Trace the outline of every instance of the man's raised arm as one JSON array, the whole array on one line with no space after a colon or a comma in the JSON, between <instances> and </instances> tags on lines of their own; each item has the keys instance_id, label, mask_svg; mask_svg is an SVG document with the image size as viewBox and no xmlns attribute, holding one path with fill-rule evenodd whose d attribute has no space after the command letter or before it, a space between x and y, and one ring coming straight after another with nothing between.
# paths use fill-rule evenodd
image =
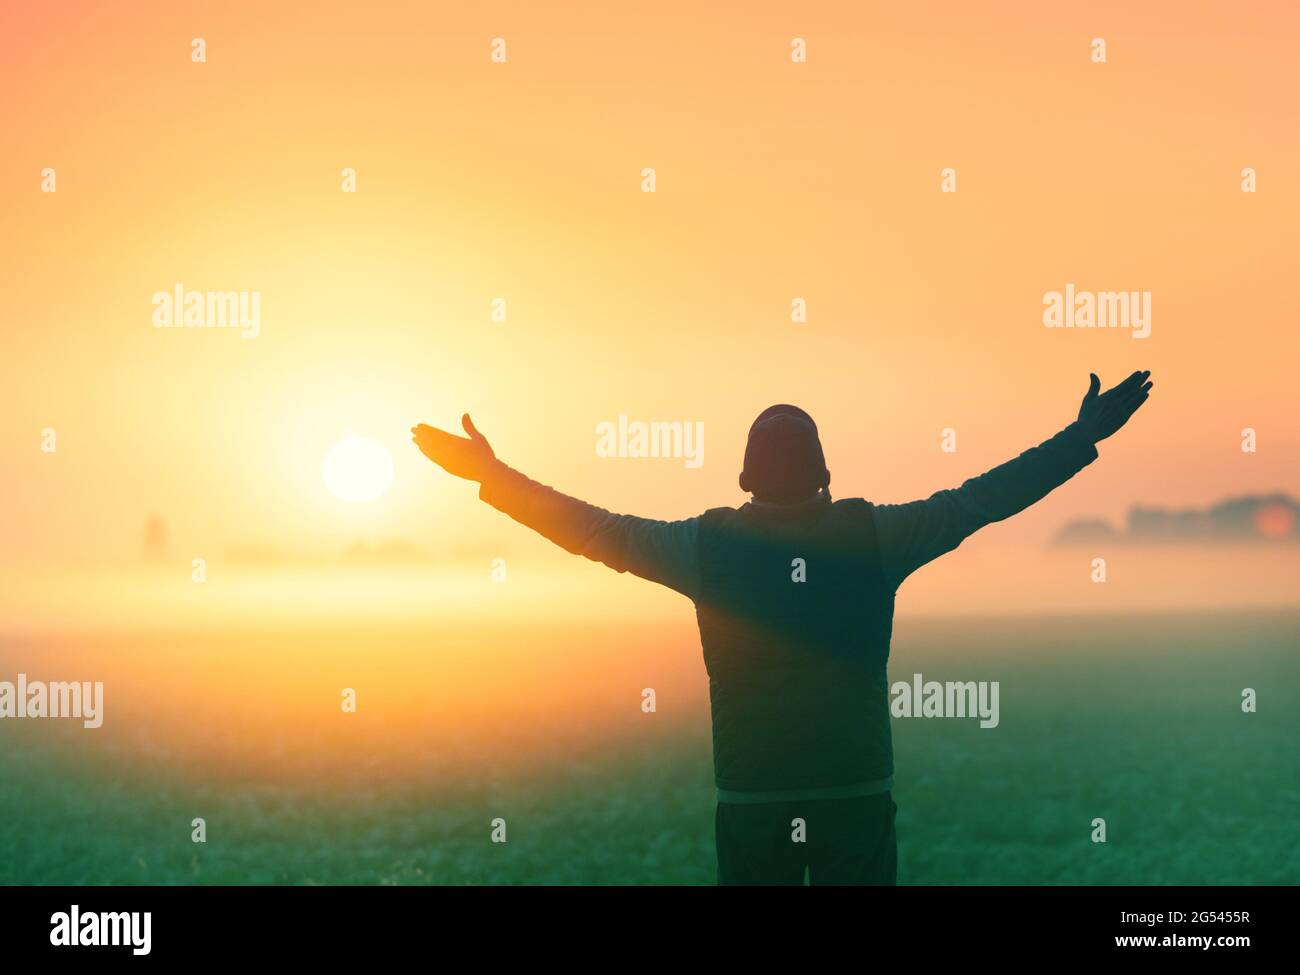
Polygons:
<instances>
[{"instance_id":1,"label":"man's raised arm","mask_svg":"<svg viewBox=\"0 0 1300 975\"><path fill-rule=\"evenodd\" d=\"M671 522L615 514L559 492L534 481L498 460L488 443L467 414L461 419L468 439L424 424L412 428L413 440L428 458L456 476L480 482L480 499L571 552L667 586L693 599L697 595L699 574L697 551L698 524L695 518Z\"/></svg>"},{"instance_id":2,"label":"man's raised arm","mask_svg":"<svg viewBox=\"0 0 1300 975\"><path fill-rule=\"evenodd\" d=\"M895 588L916 569L943 554L956 548L964 539L986 525L1007 518L1034 504L1097 458L1096 443L1115 433L1150 396L1149 371L1140 371L1105 393L1100 393L1100 380L1093 374L1076 421L1050 439L982 475L965 481L959 488L937 492L928 499L899 505L876 505L874 510L886 582Z\"/></svg>"}]
</instances>

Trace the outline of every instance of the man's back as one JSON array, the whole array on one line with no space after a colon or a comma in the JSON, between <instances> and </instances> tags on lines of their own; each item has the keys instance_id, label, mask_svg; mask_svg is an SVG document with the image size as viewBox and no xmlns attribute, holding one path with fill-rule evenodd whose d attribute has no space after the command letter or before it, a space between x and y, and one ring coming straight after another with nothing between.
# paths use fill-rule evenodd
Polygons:
<instances>
[{"instance_id":1,"label":"man's back","mask_svg":"<svg viewBox=\"0 0 1300 975\"><path fill-rule=\"evenodd\" d=\"M892 772L886 670L894 600L883 579L871 505L858 499L831 503L824 494L802 505L711 509L701 517L698 531L700 586L696 606L705 662L709 674L716 781L720 794L786 793L807 797L825 794L866 794L886 790Z\"/></svg>"}]
</instances>

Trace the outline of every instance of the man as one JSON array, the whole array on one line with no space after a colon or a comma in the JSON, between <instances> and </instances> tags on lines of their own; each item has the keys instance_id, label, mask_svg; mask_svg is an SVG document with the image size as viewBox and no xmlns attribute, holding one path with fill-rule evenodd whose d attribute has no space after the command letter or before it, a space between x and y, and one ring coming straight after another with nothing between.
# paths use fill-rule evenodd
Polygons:
<instances>
[{"instance_id":1,"label":"man","mask_svg":"<svg viewBox=\"0 0 1300 975\"><path fill-rule=\"evenodd\" d=\"M668 586L694 600L710 684L717 804L716 831L719 883L803 883L847 883L894 884L897 858L892 789L893 763L886 670L896 589L914 570L956 547L975 530L1021 511L1061 485L1098 456L1094 444L1116 432L1147 399L1153 384L1141 370L1104 394L1094 373L1075 422L1037 447L957 488L905 505L874 505L860 499L831 502L830 480L816 426L808 414L794 406L776 405L760 413L750 430L739 485L754 498L740 508L714 508L695 518L668 522L610 513L536 483L502 463L466 414L462 419L467 439L422 424L412 429L414 441L426 456L456 476L480 482L480 498L571 552Z\"/></svg>"}]
</instances>

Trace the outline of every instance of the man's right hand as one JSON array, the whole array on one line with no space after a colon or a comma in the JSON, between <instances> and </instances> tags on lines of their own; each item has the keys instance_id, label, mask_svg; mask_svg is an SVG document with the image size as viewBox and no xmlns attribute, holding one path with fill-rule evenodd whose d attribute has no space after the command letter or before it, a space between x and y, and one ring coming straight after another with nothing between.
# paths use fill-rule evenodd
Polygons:
<instances>
[{"instance_id":1,"label":"man's right hand","mask_svg":"<svg viewBox=\"0 0 1300 975\"><path fill-rule=\"evenodd\" d=\"M1121 383L1104 393L1100 393L1100 380L1096 374L1090 374L1090 387L1082 402L1078 416L1078 423L1094 444L1112 435L1119 430L1147 399L1154 383L1148 381L1151 371L1136 371Z\"/></svg>"},{"instance_id":2,"label":"man's right hand","mask_svg":"<svg viewBox=\"0 0 1300 975\"><path fill-rule=\"evenodd\" d=\"M495 455L487 440L475 427L469 415L462 416L462 425L469 438L461 437L422 423L411 429L413 441L425 456L455 476L481 482L495 464Z\"/></svg>"}]
</instances>

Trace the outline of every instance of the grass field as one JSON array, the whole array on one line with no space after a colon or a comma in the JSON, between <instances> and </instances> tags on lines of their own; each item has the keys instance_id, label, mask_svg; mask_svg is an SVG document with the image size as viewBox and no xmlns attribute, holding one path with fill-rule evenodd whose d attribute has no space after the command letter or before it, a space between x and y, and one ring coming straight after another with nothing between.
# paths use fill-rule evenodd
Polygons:
<instances>
[{"instance_id":1,"label":"grass field","mask_svg":"<svg viewBox=\"0 0 1300 975\"><path fill-rule=\"evenodd\" d=\"M0 679L41 670L90 679L96 666L109 669L107 720L98 732L65 721L0 721L0 883L419 884L713 883L713 804L704 673L690 629L674 625L629 634L583 627L473 634L473 651L494 663L469 670L459 652L470 636L431 632L371 633L363 665L337 663L358 637L276 634L290 659L270 669L248 634L205 634L150 669L176 635L0 642ZM983 730L970 720L895 719L900 882L915 884L1300 884L1295 812L1300 806L1300 614L1274 614L901 622L896 630L890 679L998 680L1001 725ZM387 677L348 723L333 704L304 708L303 695L336 702L338 686L364 685L367 666ZM164 691L134 697L125 689L144 672ZM660 711L641 714L639 689L656 685ZM1244 714L1239 702L1245 686L1258 692L1258 713ZM490 821L506 819L508 843L490 843ZM207 843L191 843L191 819L206 819ZM1107 843L1093 843L1091 822L1099 816L1107 823ZM443 650L404 668L419 644ZM467 694L486 699L477 711L451 706ZM489 689L509 678L511 693L494 699Z\"/></svg>"}]
</instances>

